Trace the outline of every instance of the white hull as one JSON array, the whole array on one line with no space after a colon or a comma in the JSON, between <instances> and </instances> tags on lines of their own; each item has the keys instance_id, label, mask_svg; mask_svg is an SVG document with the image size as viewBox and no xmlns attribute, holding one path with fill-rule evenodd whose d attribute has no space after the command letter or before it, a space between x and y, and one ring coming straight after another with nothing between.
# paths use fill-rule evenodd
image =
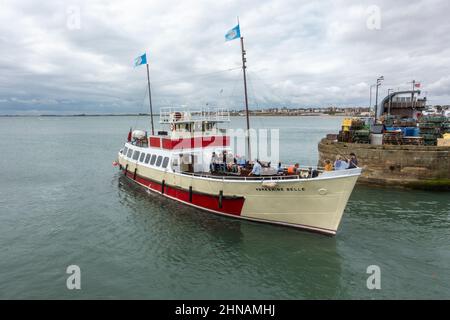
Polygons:
<instances>
[{"instance_id":1,"label":"white hull","mask_svg":"<svg viewBox=\"0 0 450 320\"><path fill-rule=\"evenodd\" d=\"M362 170L358 168L349 170L326 172L315 178L305 179L300 178L288 179L280 179L268 177L264 179L236 179L191 175L172 171L169 167L163 170L145 165L119 154L119 163L124 173L126 168L127 176L139 184L153 191L184 204L214 213L249 220L295 227L332 235L336 234L348 200Z\"/></svg>"}]
</instances>

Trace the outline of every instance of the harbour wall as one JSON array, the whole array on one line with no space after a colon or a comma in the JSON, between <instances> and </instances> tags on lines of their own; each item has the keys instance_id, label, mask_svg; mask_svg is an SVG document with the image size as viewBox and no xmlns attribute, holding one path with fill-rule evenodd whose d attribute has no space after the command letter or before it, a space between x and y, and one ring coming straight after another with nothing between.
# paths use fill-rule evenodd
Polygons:
<instances>
[{"instance_id":1,"label":"harbour wall","mask_svg":"<svg viewBox=\"0 0 450 320\"><path fill-rule=\"evenodd\" d=\"M326 159L330 159L333 163L337 155L341 155L348 158L351 152L355 153L358 159L358 165L363 169L361 177L358 179L358 183L385 186L394 186L423 189L436 190L450 190L450 147L423 146L407 145L375 145L337 142L332 140L322 139L318 146L319 156L319 166L323 166Z\"/></svg>"}]
</instances>

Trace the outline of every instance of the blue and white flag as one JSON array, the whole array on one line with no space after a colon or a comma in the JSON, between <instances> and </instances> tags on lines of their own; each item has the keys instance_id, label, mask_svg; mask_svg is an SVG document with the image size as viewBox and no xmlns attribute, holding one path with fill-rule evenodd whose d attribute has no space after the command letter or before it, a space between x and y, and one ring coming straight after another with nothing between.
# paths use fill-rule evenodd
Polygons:
<instances>
[{"instance_id":1,"label":"blue and white flag","mask_svg":"<svg viewBox=\"0 0 450 320\"><path fill-rule=\"evenodd\" d=\"M233 28L226 33L225 37L225 41L228 41L233 40L239 38L240 38L240 29L239 24Z\"/></svg>"},{"instance_id":2,"label":"blue and white flag","mask_svg":"<svg viewBox=\"0 0 450 320\"><path fill-rule=\"evenodd\" d=\"M146 64L147 62L146 53L143 54L143 55L136 58L134 62L134 66L136 67L140 65Z\"/></svg>"}]
</instances>

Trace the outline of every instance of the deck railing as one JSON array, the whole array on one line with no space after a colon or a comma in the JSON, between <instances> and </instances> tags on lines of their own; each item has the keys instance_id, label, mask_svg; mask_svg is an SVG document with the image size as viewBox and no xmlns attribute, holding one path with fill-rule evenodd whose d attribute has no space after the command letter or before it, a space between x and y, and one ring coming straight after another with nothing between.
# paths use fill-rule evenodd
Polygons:
<instances>
[{"instance_id":1,"label":"deck railing","mask_svg":"<svg viewBox=\"0 0 450 320\"><path fill-rule=\"evenodd\" d=\"M248 181L246 180L255 181L270 181L287 180L306 179L312 177L302 177L301 174L289 175L278 175L256 176L246 176L222 175L216 175L204 172L200 173L185 172L181 172L182 174L191 176L209 178L220 180L241 180ZM309 171L309 167L307 168L299 168L301 172L305 172L305 173ZM316 168L312 168L320 173L318 174L323 173L323 170Z\"/></svg>"},{"instance_id":2,"label":"deck railing","mask_svg":"<svg viewBox=\"0 0 450 320\"><path fill-rule=\"evenodd\" d=\"M230 121L230 114L228 108L200 108L178 107L165 107L160 109L160 117L159 122L162 124L166 123L181 122L207 121L216 122L226 122Z\"/></svg>"}]
</instances>

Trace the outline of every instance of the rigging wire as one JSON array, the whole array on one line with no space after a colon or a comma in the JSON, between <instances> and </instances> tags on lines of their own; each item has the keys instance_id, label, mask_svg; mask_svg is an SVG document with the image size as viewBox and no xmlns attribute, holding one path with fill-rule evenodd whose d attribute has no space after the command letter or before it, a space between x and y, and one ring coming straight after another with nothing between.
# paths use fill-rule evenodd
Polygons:
<instances>
[{"instance_id":1,"label":"rigging wire","mask_svg":"<svg viewBox=\"0 0 450 320\"><path fill-rule=\"evenodd\" d=\"M238 70L242 70L242 67L232 67L234 68L229 68L212 72L202 74L186 76L182 77L169 79L158 81L152 81L151 85L154 84L162 85L167 84L171 84L174 82L185 79L199 78L206 77L214 75L233 71ZM144 95L142 99L142 103L140 111L138 115L135 116L134 127L136 127L140 118L139 114L147 113L149 112L143 110L145 110L148 98L148 86L146 83L144 91ZM233 86L230 97L234 94L237 83L237 79L233 81ZM224 91L221 89L221 93Z\"/></svg>"},{"instance_id":2,"label":"rigging wire","mask_svg":"<svg viewBox=\"0 0 450 320\"><path fill-rule=\"evenodd\" d=\"M134 127L136 128L140 117L139 113L140 114L144 113L144 110L147 98L148 98L148 83L147 85L146 83L144 91L145 89L144 98L143 96L140 112L136 115L135 116Z\"/></svg>"},{"instance_id":3,"label":"rigging wire","mask_svg":"<svg viewBox=\"0 0 450 320\"><path fill-rule=\"evenodd\" d=\"M232 80L233 82L232 90L231 90L229 95L227 96L226 101L232 101L232 99L234 95L237 84L239 82L239 78L241 75L240 71L239 73L236 73L235 79ZM242 68L238 68L241 70L242 70ZM237 70L236 68L235 70Z\"/></svg>"},{"instance_id":4,"label":"rigging wire","mask_svg":"<svg viewBox=\"0 0 450 320\"><path fill-rule=\"evenodd\" d=\"M206 77L212 75L223 73L239 69L241 69L241 67L233 67L235 68L230 68L222 70L212 72L196 75L185 76L177 78L168 79L159 81L153 81L154 84L163 84L167 83L168 84L177 81L187 79L197 78Z\"/></svg>"},{"instance_id":5,"label":"rigging wire","mask_svg":"<svg viewBox=\"0 0 450 320\"><path fill-rule=\"evenodd\" d=\"M236 76L233 82L232 90L231 90L229 95L227 101L231 101L234 105L234 98L233 100L234 95L237 85L240 82L239 77L243 74L240 72L235 74L237 75ZM231 120L230 123L227 124L228 129L230 129L231 124ZM238 68L242 71L242 67Z\"/></svg>"},{"instance_id":6,"label":"rigging wire","mask_svg":"<svg viewBox=\"0 0 450 320\"><path fill-rule=\"evenodd\" d=\"M255 76L258 80L259 81L266 87L273 96L278 99L281 104L283 104L284 99L276 93L275 93L274 89L270 86L260 77L254 72L251 72L253 76Z\"/></svg>"},{"instance_id":7,"label":"rigging wire","mask_svg":"<svg viewBox=\"0 0 450 320\"><path fill-rule=\"evenodd\" d=\"M256 104L256 108L259 109L259 105L257 101L255 90L253 85L253 81L250 75L248 72L247 77L249 83L250 93L250 97L253 97L254 103L255 106ZM260 117L256 116L257 117L253 117L260 128L264 128L264 123L263 125L262 120Z\"/></svg>"}]
</instances>

